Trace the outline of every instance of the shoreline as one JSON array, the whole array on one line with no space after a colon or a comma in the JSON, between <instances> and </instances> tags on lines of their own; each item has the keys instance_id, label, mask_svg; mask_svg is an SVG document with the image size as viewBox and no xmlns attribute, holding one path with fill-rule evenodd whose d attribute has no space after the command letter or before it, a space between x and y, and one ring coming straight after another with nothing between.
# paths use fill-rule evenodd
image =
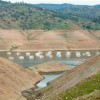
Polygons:
<instances>
[{"instance_id":1,"label":"shoreline","mask_svg":"<svg viewBox=\"0 0 100 100\"><path fill-rule=\"evenodd\" d=\"M34 85L35 86L27 90L25 90L21 92L22 96L26 98L31 96L30 95L29 93L33 93L43 88L39 88L37 85L38 83L45 79L46 78L42 75L46 75L47 73L47 75L54 74L61 74L62 72L62 74L68 71L62 71L64 72L58 71L60 72L55 72L51 73L53 72L45 73L40 74L42 73L37 73L43 77L43 79L37 81ZM51 80L50 82L48 82L46 87L50 84ZM57 79L52 79L55 80ZM59 75L59 77L60 77L60 76Z\"/></svg>"},{"instance_id":2,"label":"shoreline","mask_svg":"<svg viewBox=\"0 0 100 100\"><path fill-rule=\"evenodd\" d=\"M26 51L30 52L35 51L33 52L38 51L45 51L43 52L50 51L86 51L86 50L90 51L88 50L92 51L96 50L100 50L99 48L94 48L90 49L89 48L85 49L45 49L47 50L43 49L39 50L40 49L36 50L8 50L10 49L4 50L0 50L0 52L5 52L9 51L14 52L28 52Z\"/></svg>"},{"instance_id":3,"label":"shoreline","mask_svg":"<svg viewBox=\"0 0 100 100\"><path fill-rule=\"evenodd\" d=\"M78 83L82 81L85 79L89 78L91 75L91 74L94 75L99 72L97 69L97 68L100 69L99 66L100 61L99 63L100 56L96 56L91 58L90 59L83 63L78 65L76 68L74 68L67 73L66 73L62 76L59 78L52 81L47 84L48 86L44 88L37 90L34 92L33 93L30 97L34 99L39 98L41 98L42 96L43 100L50 100L46 98L50 98L54 96L53 95L56 93L60 93L62 90L62 93L65 89L65 85L66 85L66 89L72 88L71 87L76 85ZM80 78L80 80L77 76L78 74L80 77L81 71L83 75L84 74L85 76L82 78ZM75 76L77 79L78 80L79 79L79 82L77 81L75 82L73 82L74 78ZM96 69L95 66L91 66L91 64L95 63L94 62L97 64ZM64 84L60 83L58 86L58 80L64 82ZM86 75L85 75L88 70L92 70ZM70 81L69 81L71 78L71 83L72 81L71 85L69 85ZM65 78L67 79L65 84ZM94 69L95 67L95 70L92 69ZM79 73L74 73L77 72ZM42 95L37 95L40 94ZM30 100L32 99L27 99Z\"/></svg>"}]
</instances>

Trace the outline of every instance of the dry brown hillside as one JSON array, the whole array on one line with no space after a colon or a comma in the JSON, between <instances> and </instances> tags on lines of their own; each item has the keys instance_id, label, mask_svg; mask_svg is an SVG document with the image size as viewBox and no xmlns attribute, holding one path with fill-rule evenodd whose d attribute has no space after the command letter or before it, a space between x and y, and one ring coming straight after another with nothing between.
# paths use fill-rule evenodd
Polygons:
<instances>
[{"instance_id":1,"label":"dry brown hillside","mask_svg":"<svg viewBox=\"0 0 100 100\"><path fill-rule=\"evenodd\" d=\"M93 58L92 58L85 62L79 65L68 72L64 74L64 75L53 81L48 85L48 87L42 89L37 92L38 93L42 93L43 95L43 96L42 100L55 100L54 97L60 93L66 90L67 89L68 89L73 86L85 79L86 79L92 76L93 75L94 75L100 72L100 56L98 56ZM37 97L36 98L40 95L38 95L36 94ZM55 99L57 100L57 98Z\"/></svg>"},{"instance_id":2,"label":"dry brown hillside","mask_svg":"<svg viewBox=\"0 0 100 100\"><path fill-rule=\"evenodd\" d=\"M92 32L93 35L99 39L100 39L100 30L96 30L98 31Z\"/></svg>"},{"instance_id":3,"label":"dry brown hillside","mask_svg":"<svg viewBox=\"0 0 100 100\"><path fill-rule=\"evenodd\" d=\"M71 70L71 67L62 63L58 62L50 61L52 62L49 62L37 65L34 67L30 67L30 69L34 71L35 70L36 70L40 73L51 73L55 72L53 73L57 72L61 72Z\"/></svg>"},{"instance_id":4,"label":"dry brown hillside","mask_svg":"<svg viewBox=\"0 0 100 100\"><path fill-rule=\"evenodd\" d=\"M0 29L0 47L1 47L0 49L8 49L12 47L10 46L18 46L18 49L27 50L25 49L34 50L39 50L56 49L96 49L100 47L100 40L99 40L93 35L88 31L86 30L52 30L48 31L40 30L30 30L26 31L14 30ZM93 34L99 35L99 30L98 32L94 32Z\"/></svg>"},{"instance_id":5,"label":"dry brown hillside","mask_svg":"<svg viewBox=\"0 0 100 100\"><path fill-rule=\"evenodd\" d=\"M39 75L37 74L39 73L34 73L28 70L23 68L18 65L3 58L0 58L0 100L26 100L21 94L21 92L25 90L33 87L35 83L36 82L41 79L43 78Z\"/></svg>"}]
</instances>

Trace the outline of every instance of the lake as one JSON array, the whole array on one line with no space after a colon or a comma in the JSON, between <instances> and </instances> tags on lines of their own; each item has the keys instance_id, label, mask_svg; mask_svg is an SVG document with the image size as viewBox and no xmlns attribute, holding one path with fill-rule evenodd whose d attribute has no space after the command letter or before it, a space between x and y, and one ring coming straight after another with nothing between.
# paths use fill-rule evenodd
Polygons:
<instances>
[{"instance_id":1,"label":"lake","mask_svg":"<svg viewBox=\"0 0 100 100\"><path fill-rule=\"evenodd\" d=\"M16 51L18 52L13 51L15 52L10 51L0 52L0 56L5 58L18 64L26 68L34 66L40 64L52 61L60 62L70 66L70 67L74 67L78 64L79 64L92 57L96 55L99 55L100 53L100 51L98 50L85 50L87 51L83 50L84 51L80 50L82 51L76 50L78 51L35 51L31 52L33 51L29 52L30 51L24 52L20 52ZM39 86L38 87L38 88L42 88L48 85L47 84L47 83L53 80L62 75L63 74L45 74L47 75L43 75L44 79L35 85Z\"/></svg>"}]
</instances>

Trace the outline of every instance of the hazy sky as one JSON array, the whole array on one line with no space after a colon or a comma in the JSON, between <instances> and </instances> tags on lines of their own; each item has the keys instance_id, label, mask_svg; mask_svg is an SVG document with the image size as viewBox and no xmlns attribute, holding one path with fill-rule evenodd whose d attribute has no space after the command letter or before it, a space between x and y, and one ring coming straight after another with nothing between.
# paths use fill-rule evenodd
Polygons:
<instances>
[{"instance_id":1,"label":"hazy sky","mask_svg":"<svg viewBox=\"0 0 100 100\"><path fill-rule=\"evenodd\" d=\"M3 0L5 1L18 2L24 1L25 2L34 4L41 3L52 3L57 4L60 3L58 4L63 3L67 3L76 4L87 5L91 5L100 4L100 0Z\"/></svg>"}]
</instances>

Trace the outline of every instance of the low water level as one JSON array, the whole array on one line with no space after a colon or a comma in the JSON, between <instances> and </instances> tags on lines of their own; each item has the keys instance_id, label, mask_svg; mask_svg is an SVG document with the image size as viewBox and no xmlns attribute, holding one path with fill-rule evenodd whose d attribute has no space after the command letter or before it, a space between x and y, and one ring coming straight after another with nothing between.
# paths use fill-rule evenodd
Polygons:
<instances>
[{"instance_id":1,"label":"low water level","mask_svg":"<svg viewBox=\"0 0 100 100\"><path fill-rule=\"evenodd\" d=\"M39 88L39 89L47 86L48 82L49 82L57 78L63 74L64 73L60 74L59 73L57 74L49 74L43 75L44 79L35 85ZM70 59L57 60L55 61L61 62L70 66L71 67L75 67L75 65L79 64L85 61L87 59L80 59L76 58L78 59L73 58L75 59L70 58Z\"/></svg>"},{"instance_id":2,"label":"low water level","mask_svg":"<svg viewBox=\"0 0 100 100\"><path fill-rule=\"evenodd\" d=\"M38 83L37 84L36 86L38 86L38 88L42 88L47 86L47 83L57 78L63 74L45 74L47 75L43 75L44 79Z\"/></svg>"},{"instance_id":3,"label":"low water level","mask_svg":"<svg viewBox=\"0 0 100 100\"><path fill-rule=\"evenodd\" d=\"M94 50L89 51L89 50L87 51L35 51L31 52L33 51L29 52L18 52L10 51L0 52L0 56L8 59L14 62L23 66L24 67L30 67L40 64L52 61L56 61L64 63L65 64L72 65L76 64L75 65L87 59L100 53L100 51L98 50L94 51L96 50L92 51Z\"/></svg>"},{"instance_id":4,"label":"low water level","mask_svg":"<svg viewBox=\"0 0 100 100\"><path fill-rule=\"evenodd\" d=\"M72 67L76 67L74 66L83 62L89 58L100 54L100 51L96 50L97 51L93 50L95 51L74 51L68 52L70 51L66 52L68 51L58 51L46 52L48 51L42 52L9 52L11 51L5 52L0 52L0 56L8 59L14 62L23 66L24 67L31 67L40 64L52 61L55 61L63 63ZM47 74L42 76L44 76L44 79L38 83L37 84L38 88L42 88L48 85L47 84L47 83L53 80L62 75L63 74Z\"/></svg>"}]
</instances>

